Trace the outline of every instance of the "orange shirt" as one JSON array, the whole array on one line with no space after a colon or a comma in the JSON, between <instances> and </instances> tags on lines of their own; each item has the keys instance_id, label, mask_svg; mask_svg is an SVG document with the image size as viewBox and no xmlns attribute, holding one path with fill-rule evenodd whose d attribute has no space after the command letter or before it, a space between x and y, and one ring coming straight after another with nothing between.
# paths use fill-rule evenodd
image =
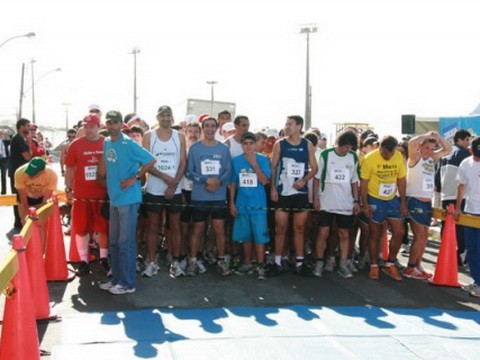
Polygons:
<instances>
[{"instance_id":1,"label":"orange shirt","mask_svg":"<svg viewBox=\"0 0 480 360\"><path fill-rule=\"evenodd\" d=\"M23 189L27 189L27 196L31 198L36 199L43 197L46 191L52 191L56 190L57 186L57 176L54 170L48 167L43 171L36 176L32 177L28 176L25 170L28 166L28 162L16 170L14 177L15 182L15 186L18 190Z\"/></svg>"},{"instance_id":2,"label":"orange shirt","mask_svg":"<svg viewBox=\"0 0 480 360\"><path fill-rule=\"evenodd\" d=\"M106 192L106 188L99 185L96 180L97 176L97 171L99 160L103 154L103 147L104 137L100 137L98 141L93 142L88 141L84 136L76 139L69 145L64 162L67 167L75 167L73 187L74 195L77 198L90 199L104 199Z\"/></svg>"}]
</instances>

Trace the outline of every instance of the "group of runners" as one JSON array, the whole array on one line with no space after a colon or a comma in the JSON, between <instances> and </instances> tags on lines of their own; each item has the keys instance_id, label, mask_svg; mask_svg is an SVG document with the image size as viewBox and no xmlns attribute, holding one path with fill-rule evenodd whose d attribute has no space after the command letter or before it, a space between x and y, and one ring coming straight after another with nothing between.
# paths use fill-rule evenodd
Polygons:
<instances>
[{"instance_id":1,"label":"group of runners","mask_svg":"<svg viewBox=\"0 0 480 360\"><path fill-rule=\"evenodd\" d=\"M170 106L161 106L157 112L155 126L151 129L133 113L122 124L122 131L136 141L150 157L145 156L132 183L119 179L119 187L143 186L137 233L128 240L130 252L137 242L137 270L145 277L153 277L159 270L158 256L163 244L168 254L171 277L194 276L204 273L210 264L215 264L220 274L256 275L259 280L291 270L298 275L321 277L324 272L336 269L341 277L350 278L369 262L369 279L378 280L381 270L394 280L400 281L405 277L425 280L432 276L420 265L428 238L435 182L435 163L452 152L452 146L434 131L411 138L408 143L401 143L393 136L378 137L370 131L359 134L356 129L347 129L339 134L333 147L325 149L325 136L316 130L303 132L303 118L297 115L288 116L279 135L268 129L264 132L253 133L249 131L250 123L248 116L238 115L232 120L229 111L223 111L216 117L205 115L199 117L191 116L176 126ZM98 233L101 263L107 273L110 268L108 222L101 210L107 195L106 184L113 173L101 169L107 164L99 110L93 107L82 123L82 135L65 147L65 185L74 203L72 217L76 235L75 241L82 261L78 272L84 276L90 272L88 252L91 233ZM405 221L408 217L413 235L408 264L401 272L398 267L397 256L406 234ZM119 281L114 275L113 279L101 285L102 289L118 294L134 292L134 285L121 284L122 290L115 289ZM382 259L379 255L387 230L391 233L388 258ZM362 232L356 247L358 228ZM128 222L137 228L137 220ZM129 265L130 278L134 269Z\"/></svg>"}]
</instances>

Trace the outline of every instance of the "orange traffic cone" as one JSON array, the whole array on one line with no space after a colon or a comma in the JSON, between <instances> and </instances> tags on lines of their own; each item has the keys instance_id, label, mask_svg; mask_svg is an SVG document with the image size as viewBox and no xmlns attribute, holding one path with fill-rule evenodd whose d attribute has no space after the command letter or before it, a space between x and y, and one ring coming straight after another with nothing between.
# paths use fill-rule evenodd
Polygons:
<instances>
[{"instance_id":1,"label":"orange traffic cone","mask_svg":"<svg viewBox=\"0 0 480 360\"><path fill-rule=\"evenodd\" d=\"M41 243L41 230L38 221L38 216L34 207L29 209L28 217L32 220L30 240L27 245L26 256L32 295L34 301L35 311L35 316L37 320L55 319L57 316L51 311L48 290L43 259L43 251Z\"/></svg>"},{"instance_id":2,"label":"orange traffic cone","mask_svg":"<svg viewBox=\"0 0 480 360\"><path fill-rule=\"evenodd\" d=\"M73 217L72 217L70 225L70 236L69 257L69 262L72 263L77 263L81 262L76 243L76 234L74 221Z\"/></svg>"},{"instance_id":3,"label":"orange traffic cone","mask_svg":"<svg viewBox=\"0 0 480 360\"><path fill-rule=\"evenodd\" d=\"M448 208L440 247L437 259L434 275L433 277L429 279L430 284L456 287L460 287L461 285L458 281L457 243L455 225L453 217L454 205L450 204Z\"/></svg>"},{"instance_id":4,"label":"orange traffic cone","mask_svg":"<svg viewBox=\"0 0 480 360\"><path fill-rule=\"evenodd\" d=\"M12 281L13 287L13 293L7 297L5 304L0 345L0 360L24 359L39 360L40 358L39 344L34 306L28 275L27 263L23 238L21 235L14 235L12 241L12 248L17 251L18 266L18 271Z\"/></svg>"},{"instance_id":5,"label":"orange traffic cone","mask_svg":"<svg viewBox=\"0 0 480 360\"><path fill-rule=\"evenodd\" d=\"M45 272L47 281L71 281L75 276L74 272L69 272L67 265L65 247L60 216L60 210L58 204L58 198L56 194L52 198L54 206L54 211L48 220L47 227L47 236L48 240L46 245L45 262Z\"/></svg>"},{"instance_id":6,"label":"orange traffic cone","mask_svg":"<svg viewBox=\"0 0 480 360\"><path fill-rule=\"evenodd\" d=\"M389 244L388 235L386 231L385 230L384 237L382 243L382 251L383 259L386 261L388 261L389 255Z\"/></svg>"}]
</instances>

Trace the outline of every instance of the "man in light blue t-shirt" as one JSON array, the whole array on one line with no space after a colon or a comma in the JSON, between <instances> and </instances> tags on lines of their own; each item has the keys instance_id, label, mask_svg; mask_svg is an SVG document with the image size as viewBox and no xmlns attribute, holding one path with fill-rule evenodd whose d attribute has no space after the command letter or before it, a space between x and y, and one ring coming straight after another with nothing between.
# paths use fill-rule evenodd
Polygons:
<instances>
[{"instance_id":1,"label":"man in light blue t-shirt","mask_svg":"<svg viewBox=\"0 0 480 360\"><path fill-rule=\"evenodd\" d=\"M211 116L202 121L201 126L203 135L202 139L190 147L188 156L186 177L193 181L191 203L193 207L193 227L190 245L190 254L187 275L195 276L197 272L197 253L199 248L200 238L209 215L211 216L217 244L218 258L218 271L223 275L228 275L230 272L225 261L225 229L226 207L226 195L227 185L231 177L231 159L229 150L227 146L215 140L215 134L218 127L217 120Z\"/></svg>"}]
</instances>

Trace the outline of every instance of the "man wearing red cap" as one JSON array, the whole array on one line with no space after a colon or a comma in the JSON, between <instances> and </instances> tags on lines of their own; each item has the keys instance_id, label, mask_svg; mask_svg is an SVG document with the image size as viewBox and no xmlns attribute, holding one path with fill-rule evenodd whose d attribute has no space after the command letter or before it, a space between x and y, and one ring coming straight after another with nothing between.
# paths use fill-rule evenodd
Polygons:
<instances>
[{"instance_id":1,"label":"man wearing red cap","mask_svg":"<svg viewBox=\"0 0 480 360\"><path fill-rule=\"evenodd\" d=\"M103 154L103 147L104 137L99 135L100 125L100 118L97 114L91 113L84 118L82 124L85 135L74 140L69 147L65 159L66 171L65 176L66 192L74 199L72 213L72 219L76 232L75 240L78 252L82 262L78 270L79 275L87 275L90 271L88 260L89 241L91 232L98 232L99 236L101 265L107 271L109 270L108 259L108 240L107 236L108 228L108 221L101 216L100 210L102 202L97 200L105 200L106 188L101 186L97 182L97 169L99 160Z\"/></svg>"}]
</instances>

